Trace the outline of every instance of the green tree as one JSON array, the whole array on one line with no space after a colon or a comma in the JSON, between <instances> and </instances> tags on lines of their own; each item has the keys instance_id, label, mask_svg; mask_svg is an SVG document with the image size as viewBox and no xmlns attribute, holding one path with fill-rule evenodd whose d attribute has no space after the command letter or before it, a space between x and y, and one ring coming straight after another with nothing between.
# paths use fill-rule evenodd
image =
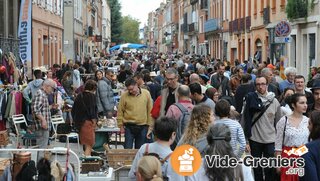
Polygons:
<instances>
[{"instance_id":1,"label":"green tree","mask_svg":"<svg viewBox=\"0 0 320 181\"><path fill-rule=\"evenodd\" d=\"M140 22L136 19L135 19L130 16L124 16L122 20L123 20L122 27L122 32L121 36L125 44L126 43L140 43L139 38L139 26Z\"/></svg>"},{"instance_id":2,"label":"green tree","mask_svg":"<svg viewBox=\"0 0 320 181\"><path fill-rule=\"evenodd\" d=\"M122 31L122 20L121 9L121 5L119 1L117 0L108 0L109 5L111 10L111 41L117 44L120 44L122 41L121 35Z\"/></svg>"},{"instance_id":3,"label":"green tree","mask_svg":"<svg viewBox=\"0 0 320 181\"><path fill-rule=\"evenodd\" d=\"M313 10L314 6L314 0L311 0L309 3L309 0L288 0L286 8L286 11L288 19L291 20L301 18L306 18L308 17L308 13Z\"/></svg>"}]
</instances>

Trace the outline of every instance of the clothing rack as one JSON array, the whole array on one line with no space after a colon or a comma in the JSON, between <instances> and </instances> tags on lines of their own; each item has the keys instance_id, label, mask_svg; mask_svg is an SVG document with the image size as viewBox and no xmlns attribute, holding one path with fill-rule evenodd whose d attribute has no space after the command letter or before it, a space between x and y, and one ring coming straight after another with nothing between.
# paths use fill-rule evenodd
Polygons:
<instances>
[{"instance_id":1,"label":"clothing rack","mask_svg":"<svg viewBox=\"0 0 320 181\"><path fill-rule=\"evenodd\" d=\"M79 181L80 179L80 164L81 164L78 156L75 152L69 149L62 147L58 147L60 148L43 149L13 149L0 149L0 151L9 152L18 152L22 151L35 152L35 151L37 152L41 151L42 152L49 151L53 152L66 153L70 153L74 155L76 159L78 167L77 168L76 181Z\"/></svg>"}]
</instances>

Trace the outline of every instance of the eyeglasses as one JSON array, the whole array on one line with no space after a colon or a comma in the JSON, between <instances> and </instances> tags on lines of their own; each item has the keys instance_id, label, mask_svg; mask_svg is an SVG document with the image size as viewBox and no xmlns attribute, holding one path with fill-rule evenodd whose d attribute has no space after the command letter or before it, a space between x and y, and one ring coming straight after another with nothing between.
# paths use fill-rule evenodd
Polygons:
<instances>
[{"instance_id":1,"label":"eyeglasses","mask_svg":"<svg viewBox=\"0 0 320 181\"><path fill-rule=\"evenodd\" d=\"M177 78L176 77L172 78L167 78L166 76L166 80L169 81L173 81Z\"/></svg>"},{"instance_id":2,"label":"eyeglasses","mask_svg":"<svg viewBox=\"0 0 320 181\"><path fill-rule=\"evenodd\" d=\"M266 86L268 84L264 83L260 83L262 84L256 84L255 83L256 87L261 86Z\"/></svg>"}]
</instances>

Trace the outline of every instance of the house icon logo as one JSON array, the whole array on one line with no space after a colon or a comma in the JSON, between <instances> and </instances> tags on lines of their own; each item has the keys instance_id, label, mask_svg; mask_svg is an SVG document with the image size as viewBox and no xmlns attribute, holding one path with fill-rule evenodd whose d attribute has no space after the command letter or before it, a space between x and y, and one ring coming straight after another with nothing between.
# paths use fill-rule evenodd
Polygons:
<instances>
[{"instance_id":1,"label":"house icon logo","mask_svg":"<svg viewBox=\"0 0 320 181\"><path fill-rule=\"evenodd\" d=\"M200 153L196 148L190 145L181 145L175 149L171 156L171 164L174 171L178 174L184 176L190 176L197 172L199 169L201 165L202 161Z\"/></svg>"}]
</instances>

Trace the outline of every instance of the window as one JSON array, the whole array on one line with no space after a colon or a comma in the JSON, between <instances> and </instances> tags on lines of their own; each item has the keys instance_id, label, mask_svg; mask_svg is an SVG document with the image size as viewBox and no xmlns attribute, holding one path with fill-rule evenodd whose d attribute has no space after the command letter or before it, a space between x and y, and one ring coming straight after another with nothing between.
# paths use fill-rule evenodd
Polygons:
<instances>
[{"instance_id":1,"label":"window","mask_svg":"<svg viewBox=\"0 0 320 181\"><path fill-rule=\"evenodd\" d=\"M78 10L77 12L78 4L78 0L76 0L74 3L74 18L76 18L77 20L78 14L77 16Z\"/></svg>"},{"instance_id":2,"label":"window","mask_svg":"<svg viewBox=\"0 0 320 181\"><path fill-rule=\"evenodd\" d=\"M1 24L0 29L0 37L3 37L4 35L4 29L6 26L4 23L4 17L5 19L4 10L4 0L0 0L0 26Z\"/></svg>"},{"instance_id":3,"label":"window","mask_svg":"<svg viewBox=\"0 0 320 181\"><path fill-rule=\"evenodd\" d=\"M57 11L57 15L60 15L61 11L60 13L61 9L61 0L57 0L56 3Z\"/></svg>"},{"instance_id":4,"label":"window","mask_svg":"<svg viewBox=\"0 0 320 181\"><path fill-rule=\"evenodd\" d=\"M260 3L261 3L260 6L260 13L264 14L263 13L264 5L264 0L261 0Z\"/></svg>"},{"instance_id":5,"label":"window","mask_svg":"<svg viewBox=\"0 0 320 181\"><path fill-rule=\"evenodd\" d=\"M248 0L248 12L247 16L251 16L251 1L253 0Z\"/></svg>"},{"instance_id":6,"label":"window","mask_svg":"<svg viewBox=\"0 0 320 181\"><path fill-rule=\"evenodd\" d=\"M256 15L257 13L257 1L255 0L253 0L254 7L253 8L253 14Z\"/></svg>"},{"instance_id":7,"label":"window","mask_svg":"<svg viewBox=\"0 0 320 181\"><path fill-rule=\"evenodd\" d=\"M231 0L231 20L234 20L233 12L233 8L234 10L235 8L233 5L233 0Z\"/></svg>"},{"instance_id":8,"label":"window","mask_svg":"<svg viewBox=\"0 0 320 181\"><path fill-rule=\"evenodd\" d=\"M14 1L7 1L8 3L8 17L11 17L9 18L8 19L8 37L13 38L15 34L14 27L15 23L13 22L15 21L14 16L15 18L14 14L15 10L14 12Z\"/></svg>"},{"instance_id":9,"label":"window","mask_svg":"<svg viewBox=\"0 0 320 181\"><path fill-rule=\"evenodd\" d=\"M272 4L271 5L272 11L276 11L276 0L272 0Z\"/></svg>"},{"instance_id":10,"label":"window","mask_svg":"<svg viewBox=\"0 0 320 181\"><path fill-rule=\"evenodd\" d=\"M287 0L282 0L280 1L280 5L283 9L285 7L286 1Z\"/></svg>"},{"instance_id":11,"label":"window","mask_svg":"<svg viewBox=\"0 0 320 181\"><path fill-rule=\"evenodd\" d=\"M41 4L42 9L43 8L47 8L46 7L47 0L40 0Z\"/></svg>"}]
</instances>

